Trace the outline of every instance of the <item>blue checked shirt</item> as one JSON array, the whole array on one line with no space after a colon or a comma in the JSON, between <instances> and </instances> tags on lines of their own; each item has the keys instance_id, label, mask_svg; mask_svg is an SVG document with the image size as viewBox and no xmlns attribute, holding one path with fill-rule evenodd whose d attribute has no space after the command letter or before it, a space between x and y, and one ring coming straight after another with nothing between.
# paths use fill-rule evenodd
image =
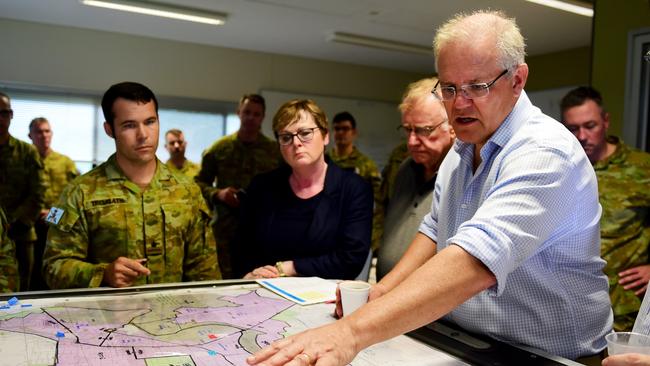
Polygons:
<instances>
[{"instance_id":1,"label":"blue checked shirt","mask_svg":"<svg viewBox=\"0 0 650 366\"><path fill-rule=\"evenodd\" d=\"M448 314L446 318L469 330L511 343L531 346L563 357L574 358L598 353L606 347L604 336L611 330L613 318L608 293L608 281L602 270L605 263L600 257L599 223L601 208L598 201L597 180L592 167L577 139L563 126L532 105L523 90L514 108L480 151L482 161L474 173L472 165L474 145L457 141L441 165L435 187L431 213L426 215L420 227L421 232L436 242L438 252L451 244L457 245L482 262L496 277L497 284L473 297Z\"/></svg>"}]
</instances>

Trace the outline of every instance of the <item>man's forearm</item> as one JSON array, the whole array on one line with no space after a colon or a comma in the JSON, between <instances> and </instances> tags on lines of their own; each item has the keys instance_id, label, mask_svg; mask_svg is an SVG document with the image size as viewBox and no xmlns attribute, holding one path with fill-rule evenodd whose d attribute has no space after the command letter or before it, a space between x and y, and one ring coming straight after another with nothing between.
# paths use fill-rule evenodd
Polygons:
<instances>
[{"instance_id":1,"label":"man's forearm","mask_svg":"<svg viewBox=\"0 0 650 366\"><path fill-rule=\"evenodd\" d=\"M386 290L390 290L394 288L402 282L418 268L436 254L436 243L432 240L423 234L418 232L405 253L396 265L379 283Z\"/></svg>"},{"instance_id":2,"label":"man's forearm","mask_svg":"<svg viewBox=\"0 0 650 366\"><path fill-rule=\"evenodd\" d=\"M385 295L369 303L350 316L342 319L352 331L359 350L376 343L410 331L440 318L468 299L496 283L496 278L482 263L458 246L452 245L438 253Z\"/></svg>"}]
</instances>

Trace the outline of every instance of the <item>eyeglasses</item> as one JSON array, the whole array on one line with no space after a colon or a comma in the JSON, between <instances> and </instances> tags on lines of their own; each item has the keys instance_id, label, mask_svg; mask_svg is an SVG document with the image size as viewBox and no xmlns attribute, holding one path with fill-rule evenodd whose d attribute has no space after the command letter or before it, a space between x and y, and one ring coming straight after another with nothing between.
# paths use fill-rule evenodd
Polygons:
<instances>
[{"instance_id":1,"label":"eyeglasses","mask_svg":"<svg viewBox=\"0 0 650 366\"><path fill-rule=\"evenodd\" d=\"M0 111L0 117L4 118L8 118L12 116L13 114L13 110L11 109L3 109L1 110Z\"/></svg>"},{"instance_id":2,"label":"eyeglasses","mask_svg":"<svg viewBox=\"0 0 650 366\"><path fill-rule=\"evenodd\" d=\"M300 129L295 133L286 133L276 134L277 139L280 145L284 146L292 144L295 136L303 143L311 141L313 139L315 130L320 129L320 127L314 127L312 128L304 128Z\"/></svg>"},{"instance_id":3,"label":"eyeglasses","mask_svg":"<svg viewBox=\"0 0 650 366\"><path fill-rule=\"evenodd\" d=\"M411 133L415 133L416 136L422 138L427 138L440 126L449 121L446 119L436 125L432 126L424 126L420 127L405 125L401 125L396 128L402 131L406 137L406 138L410 138Z\"/></svg>"},{"instance_id":4,"label":"eyeglasses","mask_svg":"<svg viewBox=\"0 0 650 366\"><path fill-rule=\"evenodd\" d=\"M459 87L464 98L469 99L477 99L485 97L489 94L490 87L503 76L508 73L508 69L504 69L494 80L488 83L479 83L462 85ZM444 101L450 101L455 99L457 94L457 87L453 86L441 86L439 89L440 93L438 93L438 87L440 82L438 81L431 92L438 98Z\"/></svg>"}]
</instances>

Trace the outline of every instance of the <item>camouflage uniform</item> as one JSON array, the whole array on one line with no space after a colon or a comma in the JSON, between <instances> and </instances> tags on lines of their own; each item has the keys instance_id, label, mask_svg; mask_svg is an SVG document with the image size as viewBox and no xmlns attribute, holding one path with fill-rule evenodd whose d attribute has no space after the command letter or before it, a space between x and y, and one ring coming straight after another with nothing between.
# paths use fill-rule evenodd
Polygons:
<instances>
[{"instance_id":1,"label":"camouflage uniform","mask_svg":"<svg viewBox=\"0 0 650 366\"><path fill-rule=\"evenodd\" d=\"M56 203L66 185L79 175L79 173L73 161L68 156L52 151L43 159L45 183L46 188L44 197L45 207L47 210Z\"/></svg>"},{"instance_id":2,"label":"camouflage uniform","mask_svg":"<svg viewBox=\"0 0 650 366\"><path fill-rule=\"evenodd\" d=\"M69 157L51 150L50 153L43 159L44 171L44 184L46 188L44 196L44 208L49 210L49 208L56 204L63 190L79 173L73 161ZM34 249L34 263L35 263L30 285L30 290L46 290L47 288L41 272L43 254L47 237L48 226L44 220L40 219L35 222L35 227L37 238Z\"/></svg>"},{"instance_id":3,"label":"camouflage uniform","mask_svg":"<svg viewBox=\"0 0 650 366\"><path fill-rule=\"evenodd\" d=\"M387 203L388 197L392 196L392 192L394 191L394 184L397 173L401 164L409 155L408 148L406 142L404 141L394 148L390 153L387 164L383 169L381 174L382 180L380 191L384 207Z\"/></svg>"},{"instance_id":4,"label":"camouflage uniform","mask_svg":"<svg viewBox=\"0 0 650 366\"><path fill-rule=\"evenodd\" d=\"M212 225L217 244L217 250L219 257L219 264L224 278L232 278L232 255L233 249L229 247L234 238L237 230L239 215L239 210L231 207L216 199L215 195L218 190L229 187L246 188L255 175L277 168L282 160L277 142L259 133L257 141L250 143L242 143L235 133L220 139L204 152L200 172L194 179L200 187L205 198L214 210Z\"/></svg>"},{"instance_id":5,"label":"camouflage uniform","mask_svg":"<svg viewBox=\"0 0 650 366\"><path fill-rule=\"evenodd\" d=\"M1 206L0 208L0 293L18 291L18 285L20 280L18 272L18 267L15 256L15 246L13 241L9 237L7 231L9 224Z\"/></svg>"},{"instance_id":6,"label":"camouflage uniform","mask_svg":"<svg viewBox=\"0 0 650 366\"><path fill-rule=\"evenodd\" d=\"M615 137L609 137L608 142L616 145L616 151L608 159L595 163L594 168L598 179L599 191L599 198L603 211L601 221L601 255L607 262L604 271L610 281L610 295L615 317L614 328L618 331L631 330L642 300L631 290L625 290L618 283L620 271L649 263L650 225L650 154L633 149Z\"/></svg>"},{"instance_id":7,"label":"camouflage uniform","mask_svg":"<svg viewBox=\"0 0 650 366\"><path fill-rule=\"evenodd\" d=\"M34 263L34 243L36 239L34 224L43 206L44 189L43 176L43 165L40 157L35 147L27 143L10 136L7 144L0 146L0 205L4 210L10 225L9 236L14 242L16 246L16 256L18 261L21 281L20 290L24 291L29 290L31 273Z\"/></svg>"},{"instance_id":8,"label":"camouflage uniform","mask_svg":"<svg viewBox=\"0 0 650 366\"><path fill-rule=\"evenodd\" d=\"M378 248L382 234L383 218L383 205L381 205L381 197L380 193L381 179L377 166L370 158L360 152L357 148L353 146L353 151L347 156L338 156L336 149L332 149L329 153L330 159L338 166L345 170L353 171L372 185L374 200L373 228L372 235L371 248L373 251Z\"/></svg>"},{"instance_id":9,"label":"camouflage uniform","mask_svg":"<svg viewBox=\"0 0 650 366\"><path fill-rule=\"evenodd\" d=\"M109 264L121 256L133 259L147 258L146 266L151 270L151 275L139 277L133 285L184 281L220 279L213 239L208 226L209 213L197 187L186 177L172 174L162 162L158 161L156 172L148 188L143 191L135 184L127 179L119 168L113 155L106 162L72 182L64 191L57 205L50 210L47 220L51 224L43 264L43 273L50 288L96 287L101 285L104 271Z\"/></svg>"},{"instance_id":10,"label":"camouflage uniform","mask_svg":"<svg viewBox=\"0 0 650 366\"><path fill-rule=\"evenodd\" d=\"M184 175L191 179L193 179L199 173L200 167L199 165L195 163L188 160L185 160L181 169L176 168L176 167L170 159L165 163L169 169L174 173L179 173Z\"/></svg>"}]
</instances>

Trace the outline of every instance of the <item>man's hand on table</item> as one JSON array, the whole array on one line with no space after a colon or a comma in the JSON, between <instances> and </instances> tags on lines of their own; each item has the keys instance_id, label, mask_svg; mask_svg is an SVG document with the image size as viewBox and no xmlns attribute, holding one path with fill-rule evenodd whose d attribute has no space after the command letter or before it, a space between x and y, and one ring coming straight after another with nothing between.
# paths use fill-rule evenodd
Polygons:
<instances>
[{"instance_id":1,"label":"man's hand on table","mask_svg":"<svg viewBox=\"0 0 650 366\"><path fill-rule=\"evenodd\" d=\"M345 365L350 363L358 352L353 334L345 321L338 321L331 324L310 330L275 342L246 359L249 365L270 366L284 365L289 366L302 366L309 365L326 366Z\"/></svg>"}]
</instances>

